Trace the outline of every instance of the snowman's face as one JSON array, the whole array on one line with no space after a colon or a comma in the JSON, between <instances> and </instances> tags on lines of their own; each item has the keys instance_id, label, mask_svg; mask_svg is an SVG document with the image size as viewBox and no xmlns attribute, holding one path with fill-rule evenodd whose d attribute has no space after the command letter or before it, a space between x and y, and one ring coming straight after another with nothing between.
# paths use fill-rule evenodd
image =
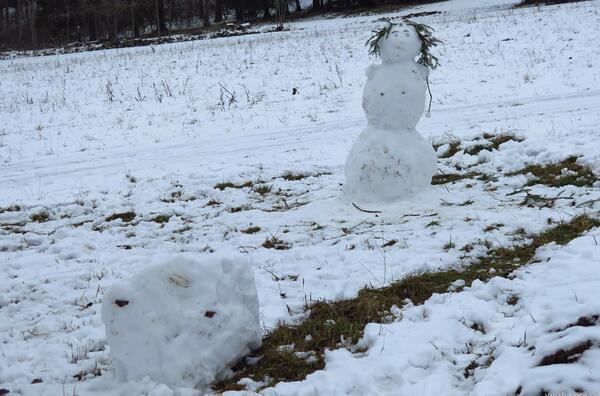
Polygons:
<instances>
[{"instance_id":1,"label":"snowman's face","mask_svg":"<svg viewBox=\"0 0 600 396\"><path fill-rule=\"evenodd\" d=\"M409 60L413 60L419 55L421 47L421 41L414 27L406 24L402 24L397 26L390 32L388 36L382 39L380 43L380 56L383 63L394 63Z\"/></svg>"}]
</instances>

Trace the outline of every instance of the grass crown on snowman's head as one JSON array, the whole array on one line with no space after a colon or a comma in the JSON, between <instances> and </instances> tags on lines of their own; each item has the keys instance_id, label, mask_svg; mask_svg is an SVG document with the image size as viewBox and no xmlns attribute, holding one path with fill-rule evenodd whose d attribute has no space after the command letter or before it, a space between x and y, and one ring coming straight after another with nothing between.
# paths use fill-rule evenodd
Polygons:
<instances>
[{"instance_id":1,"label":"grass crown on snowman's head","mask_svg":"<svg viewBox=\"0 0 600 396\"><path fill-rule=\"evenodd\" d=\"M443 42L433 36L433 31L434 29L427 25L404 19L403 23L413 27L415 30L421 43L419 58L417 62L431 69L436 69L439 65L438 58L430 52L431 48ZM380 55L382 40L387 39L394 29L394 28L402 25L402 23L396 24L388 21L388 25L382 28L373 30L373 35L367 40L366 44L369 48L369 55L381 56Z\"/></svg>"}]
</instances>

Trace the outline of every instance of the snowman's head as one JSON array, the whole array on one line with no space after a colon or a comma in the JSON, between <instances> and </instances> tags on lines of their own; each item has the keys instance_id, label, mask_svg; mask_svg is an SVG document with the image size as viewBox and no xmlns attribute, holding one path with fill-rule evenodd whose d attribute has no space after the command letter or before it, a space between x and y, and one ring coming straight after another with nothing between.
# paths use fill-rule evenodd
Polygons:
<instances>
[{"instance_id":1,"label":"snowman's head","mask_svg":"<svg viewBox=\"0 0 600 396\"><path fill-rule=\"evenodd\" d=\"M400 23L402 24L395 25L386 36L382 37L379 43L379 54L383 63L395 63L408 60L413 60L421 53L421 40L415 28L407 23Z\"/></svg>"}]
</instances>

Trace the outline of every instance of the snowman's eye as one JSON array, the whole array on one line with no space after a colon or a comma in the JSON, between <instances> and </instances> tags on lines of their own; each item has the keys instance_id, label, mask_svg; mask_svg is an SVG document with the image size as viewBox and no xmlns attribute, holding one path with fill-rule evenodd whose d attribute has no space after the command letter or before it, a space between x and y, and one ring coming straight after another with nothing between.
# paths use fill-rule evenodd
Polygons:
<instances>
[{"instance_id":1,"label":"snowman's eye","mask_svg":"<svg viewBox=\"0 0 600 396\"><path fill-rule=\"evenodd\" d=\"M382 96L384 96L384 93L382 92L379 94Z\"/></svg>"}]
</instances>

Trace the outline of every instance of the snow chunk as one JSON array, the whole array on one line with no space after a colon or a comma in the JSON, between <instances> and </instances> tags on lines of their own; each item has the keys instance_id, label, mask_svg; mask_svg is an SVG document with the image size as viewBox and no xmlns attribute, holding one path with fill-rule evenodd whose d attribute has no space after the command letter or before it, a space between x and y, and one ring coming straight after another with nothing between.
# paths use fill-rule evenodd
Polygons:
<instances>
[{"instance_id":1,"label":"snow chunk","mask_svg":"<svg viewBox=\"0 0 600 396\"><path fill-rule=\"evenodd\" d=\"M261 346L261 331L259 323L259 308L253 272L246 262L220 258L204 258L201 263L182 257L178 257L166 263L151 267L132 277L113 286L104 296L102 306L102 318L105 325L113 365L119 380L138 380L148 376L157 382L172 385L185 385L203 388L222 376L228 369L251 350Z\"/></svg>"}]
</instances>

